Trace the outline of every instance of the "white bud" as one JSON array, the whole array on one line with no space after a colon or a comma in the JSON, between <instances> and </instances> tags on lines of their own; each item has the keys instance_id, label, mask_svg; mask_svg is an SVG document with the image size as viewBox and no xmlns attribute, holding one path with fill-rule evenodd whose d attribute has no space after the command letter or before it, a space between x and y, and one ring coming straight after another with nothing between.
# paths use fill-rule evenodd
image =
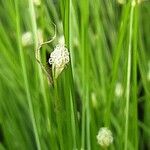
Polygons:
<instances>
[{"instance_id":1,"label":"white bud","mask_svg":"<svg viewBox=\"0 0 150 150\"><path fill-rule=\"evenodd\" d=\"M116 97L121 97L123 93L123 88L121 83L119 81L117 84L116 82L115 93Z\"/></svg>"},{"instance_id":2,"label":"white bud","mask_svg":"<svg viewBox=\"0 0 150 150\"><path fill-rule=\"evenodd\" d=\"M33 44L33 36L32 32L29 31L22 34L22 44L25 48L25 46L29 46ZM43 33L41 29L38 29L37 31L38 43L41 44L43 43Z\"/></svg>"},{"instance_id":3,"label":"white bud","mask_svg":"<svg viewBox=\"0 0 150 150\"><path fill-rule=\"evenodd\" d=\"M131 3L133 7L136 5L136 1L134 0L132 0L132 3Z\"/></svg>"},{"instance_id":4,"label":"white bud","mask_svg":"<svg viewBox=\"0 0 150 150\"><path fill-rule=\"evenodd\" d=\"M54 67L54 77L57 78L58 76L63 70L67 63L68 65L69 61L69 54L68 49L63 45L59 44L55 47L54 51L50 54L49 62L52 66L53 69Z\"/></svg>"},{"instance_id":5,"label":"white bud","mask_svg":"<svg viewBox=\"0 0 150 150\"><path fill-rule=\"evenodd\" d=\"M24 46L28 46L32 44L33 43L32 32L28 32L30 31L23 33L22 36L22 45Z\"/></svg>"},{"instance_id":6,"label":"white bud","mask_svg":"<svg viewBox=\"0 0 150 150\"><path fill-rule=\"evenodd\" d=\"M112 133L107 127L104 127L100 128L100 129L98 133L97 138L98 144L104 148L108 147L111 143L112 145L113 139Z\"/></svg>"}]
</instances>

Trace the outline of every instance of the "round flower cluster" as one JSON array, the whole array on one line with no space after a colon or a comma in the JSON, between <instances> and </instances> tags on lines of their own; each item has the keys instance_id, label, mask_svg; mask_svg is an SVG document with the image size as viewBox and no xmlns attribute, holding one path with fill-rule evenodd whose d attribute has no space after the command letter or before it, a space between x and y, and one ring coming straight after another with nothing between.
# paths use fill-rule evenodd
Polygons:
<instances>
[{"instance_id":1,"label":"round flower cluster","mask_svg":"<svg viewBox=\"0 0 150 150\"><path fill-rule=\"evenodd\" d=\"M49 62L52 66L52 68L54 68L55 75L56 79L58 76L62 71L66 65L69 61L69 53L67 48L62 44L58 44L55 48L54 50L50 55Z\"/></svg>"},{"instance_id":2,"label":"round flower cluster","mask_svg":"<svg viewBox=\"0 0 150 150\"><path fill-rule=\"evenodd\" d=\"M64 67L69 61L69 53L67 48L63 45L57 45L54 50L50 55L49 62L51 65L54 65L54 67L59 68Z\"/></svg>"},{"instance_id":3,"label":"round flower cluster","mask_svg":"<svg viewBox=\"0 0 150 150\"><path fill-rule=\"evenodd\" d=\"M113 138L112 133L107 127L104 127L100 128L100 129L98 133L97 138L99 145L105 148L106 147L107 147L113 142Z\"/></svg>"}]
</instances>

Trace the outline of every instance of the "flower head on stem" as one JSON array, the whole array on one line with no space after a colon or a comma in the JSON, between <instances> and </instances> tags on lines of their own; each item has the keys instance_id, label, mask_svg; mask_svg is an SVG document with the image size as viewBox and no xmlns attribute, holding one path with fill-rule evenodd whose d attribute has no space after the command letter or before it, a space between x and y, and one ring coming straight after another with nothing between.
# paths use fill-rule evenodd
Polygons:
<instances>
[{"instance_id":1,"label":"flower head on stem","mask_svg":"<svg viewBox=\"0 0 150 150\"><path fill-rule=\"evenodd\" d=\"M51 64L52 66L53 77L56 79L63 70L67 64L68 64L70 59L69 57L69 53L67 48L62 44L58 44L54 49L54 50L50 55L49 62L50 66Z\"/></svg>"},{"instance_id":2,"label":"flower head on stem","mask_svg":"<svg viewBox=\"0 0 150 150\"><path fill-rule=\"evenodd\" d=\"M100 128L100 129L98 133L97 138L98 143L102 148L107 149L107 148L111 143L112 145L113 139L112 133L107 127L104 127Z\"/></svg>"}]
</instances>

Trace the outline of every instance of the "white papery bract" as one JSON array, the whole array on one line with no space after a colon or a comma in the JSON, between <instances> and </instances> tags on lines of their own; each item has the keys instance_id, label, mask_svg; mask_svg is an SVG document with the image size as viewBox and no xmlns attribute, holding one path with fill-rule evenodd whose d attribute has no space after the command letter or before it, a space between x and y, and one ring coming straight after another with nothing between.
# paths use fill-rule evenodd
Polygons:
<instances>
[{"instance_id":1,"label":"white papery bract","mask_svg":"<svg viewBox=\"0 0 150 150\"><path fill-rule=\"evenodd\" d=\"M106 148L107 147L111 144L112 144L113 140L112 132L106 127L102 127L102 129L101 127L98 133L97 138L98 144L102 147Z\"/></svg>"},{"instance_id":2,"label":"white papery bract","mask_svg":"<svg viewBox=\"0 0 150 150\"><path fill-rule=\"evenodd\" d=\"M62 72L65 67L69 62L69 53L67 48L62 44L58 44L54 49L54 50L50 55L49 62L52 66L54 74L54 76L56 79L61 72Z\"/></svg>"},{"instance_id":3,"label":"white papery bract","mask_svg":"<svg viewBox=\"0 0 150 150\"><path fill-rule=\"evenodd\" d=\"M65 43L65 39L63 35L61 35L58 40L58 41L60 45L64 45Z\"/></svg>"}]
</instances>

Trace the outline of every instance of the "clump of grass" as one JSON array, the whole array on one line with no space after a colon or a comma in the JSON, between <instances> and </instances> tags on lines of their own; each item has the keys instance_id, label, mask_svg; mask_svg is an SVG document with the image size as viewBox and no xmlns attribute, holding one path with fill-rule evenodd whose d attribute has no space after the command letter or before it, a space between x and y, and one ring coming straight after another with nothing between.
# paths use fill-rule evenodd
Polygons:
<instances>
[{"instance_id":1,"label":"clump of grass","mask_svg":"<svg viewBox=\"0 0 150 150\"><path fill-rule=\"evenodd\" d=\"M0 5L0 91L0 149L14 150L19 149L25 150L30 149L46 150L47 149L60 150L73 149L96 150L100 149L97 139L102 146L105 143L104 149L123 149L127 150L150 149L149 141L150 135L150 124L149 116L150 104L149 100L150 96L149 68L150 54L148 50L150 48L148 19L150 12L149 6L147 1L115 1L93 0L94 1L84 0L80 1L74 0L43 0L38 1L28 0L18 1L20 0L1 0ZM99 129L104 126L108 127L106 131L101 135L97 136ZM111 139L108 147L108 139ZM56 45L62 45L57 48ZM111 128L111 132L107 130Z\"/></svg>"}]
</instances>

